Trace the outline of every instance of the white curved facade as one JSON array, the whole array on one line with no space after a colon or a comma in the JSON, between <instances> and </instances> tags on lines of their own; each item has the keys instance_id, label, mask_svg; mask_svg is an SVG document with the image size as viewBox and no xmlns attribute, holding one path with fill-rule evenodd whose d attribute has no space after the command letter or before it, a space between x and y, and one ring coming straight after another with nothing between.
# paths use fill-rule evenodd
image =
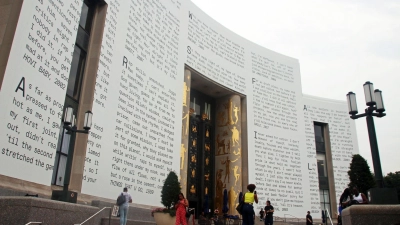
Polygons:
<instances>
[{"instance_id":1,"label":"white curved facade","mask_svg":"<svg viewBox=\"0 0 400 225\"><path fill-rule=\"evenodd\" d=\"M204 13L190 1L105 1L108 5L92 110L93 114L93 125L87 146L81 193L111 199L124 187L128 185L134 194L134 203L155 206L160 205L160 188L168 170L179 171L181 138L183 85L185 64L214 82L245 97L247 101L247 146L242 146L248 153L248 181L256 184L260 199L259 208L269 199L276 208L275 215L282 216L286 213L303 218L307 210L320 214L320 201L314 136L312 126L314 121L329 124L336 194L339 195L347 184L347 172L351 155L359 152L354 122L348 118L346 102L302 95L299 61L259 46L229 31ZM50 1L24 1L0 92L1 109L0 113L1 175L47 186L51 185L52 174L67 83L65 76L69 72L73 46L82 2Z\"/></svg>"}]
</instances>

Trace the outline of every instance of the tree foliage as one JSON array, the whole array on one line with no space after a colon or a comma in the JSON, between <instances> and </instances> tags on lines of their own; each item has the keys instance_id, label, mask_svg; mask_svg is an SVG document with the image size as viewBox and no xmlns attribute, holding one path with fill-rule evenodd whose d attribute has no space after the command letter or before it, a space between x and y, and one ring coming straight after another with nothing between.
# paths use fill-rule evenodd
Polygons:
<instances>
[{"instance_id":1,"label":"tree foliage","mask_svg":"<svg viewBox=\"0 0 400 225\"><path fill-rule=\"evenodd\" d=\"M397 193L399 201L400 203L400 171L395 171L397 172L393 173L392 172L388 174L384 177L384 181L385 187L390 188L395 188L397 189Z\"/></svg>"},{"instance_id":2,"label":"tree foliage","mask_svg":"<svg viewBox=\"0 0 400 225\"><path fill-rule=\"evenodd\" d=\"M169 209L173 206L173 202L177 201L178 197L178 196L181 191L180 182L179 184L178 178L175 172L171 171L170 172L164 182L161 193L161 203L168 209Z\"/></svg>"},{"instance_id":3,"label":"tree foliage","mask_svg":"<svg viewBox=\"0 0 400 225\"><path fill-rule=\"evenodd\" d=\"M376 183L373 175L370 170L370 168L367 162L361 155L357 154L353 155L352 160L350 165L350 169L348 172L350 183L347 185L350 187L357 187L360 192L365 194L366 195L367 195L367 191L372 188L375 187Z\"/></svg>"}]
</instances>

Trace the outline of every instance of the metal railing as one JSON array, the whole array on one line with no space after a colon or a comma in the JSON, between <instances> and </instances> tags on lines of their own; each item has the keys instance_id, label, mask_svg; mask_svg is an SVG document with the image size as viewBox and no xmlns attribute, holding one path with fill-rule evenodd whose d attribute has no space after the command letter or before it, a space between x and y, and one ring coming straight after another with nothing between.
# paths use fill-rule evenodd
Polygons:
<instances>
[{"instance_id":1,"label":"metal railing","mask_svg":"<svg viewBox=\"0 0 400 225\"><path fill-rule=\"evenodd\" d=\"M328 210L326 210L326 212L328 216L328 218L329 218L332 225L333 225L333 223L330 215Z\"/></svg>"},{"instance_id":2,"label":"metal railing","mask_svg":"<svg viewBox=\"0 0 400 225\"><path fill-rule=\"evenodd\" d=\"M37 224L42 224L42 222L30 222L24 225Z\"/></svg>"},{"instance_id":3,"label":"metal railing","mask_svg":"<svg viewBox=\"0 0 400 225\"><path fill-rule=\"evenodd\" d=\"M190 217L189 218L189 219L192 218L192 221L193 225L195 225L195 208L188 208L188 212L193 215ZM190 221L188 221L188 224L190 225Z\"/></svg>"},{"instance_id":4,"label":"metal railing","mask_svg":"<svg viewBox=\"0 0 400 225\"><path fill-rule=\"evenodd\" d=\"M76 225L81 225L85 223L91 219L105 209L108 209L106 208L110 209L109 218L109 225L110 225L111 217L111 211L112 207L105 207L103 208L97 212L93 215L91 216L87 219L81 223L79 224L73 224Z\"/></svg>"},{"instance_id":5,"label":"metal railing","mask_svg":"<svg viewBox=\"0 0 400 225\"><path fill-rule=\"evenodd\" d=\"M293 217L291 218L287 218L292 220L295 219L297 220L297 223L301 222L300 221L300 219L290 214L284 214L284 222L288 222L287 221L286 215Z\"/></svg>"}]
</instances>

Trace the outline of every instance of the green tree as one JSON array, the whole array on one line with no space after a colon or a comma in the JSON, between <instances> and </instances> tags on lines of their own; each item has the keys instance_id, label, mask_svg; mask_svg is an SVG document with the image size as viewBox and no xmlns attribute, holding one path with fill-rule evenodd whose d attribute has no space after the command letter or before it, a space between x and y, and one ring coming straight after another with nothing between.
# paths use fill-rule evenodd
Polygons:
<instances>
[{"instance_id":1,"label":"green tree","mask_svg":"<svg viewBox=\"0 0 400 225\"><path fill-rule=\"evenodd\" d=\"M395 188L397 189L397 193L399 202L400 202L400 171L395 171L397 172L393 173L392 172L388 174L384 177L384 181L385 187L390 188Z\"/></svg>"},{"instance_id":2,"label":"green tree","mask_svg":"<svg viewBox=\"0 0 400 225\"><path fill-rule=\"evenodd\" d=\"M172 206L173 208L173 203L178 200L178 196L181 191L180 182L179 184L178 177L175 172L171 171L170 172L164 182L164 184L161 193L161 202L167 209L171 209Z\"/></svg>"},{"instance_id":3,"label":"green tree","mask_svg":"<svg viewBox=\"0 0 400 225\"><path fill-rule=\"evenodd\" d=\"M355 187L357 187L359 191L363 193L367 196L367 191L371 188L375 187L376 183L373 175L370 170L370 168L367 162L361 155L357 154L353 155L352 160L350 165L350 169L348 172L350 182L348 185L350 188Z\"/></svg>"}]
</instances>

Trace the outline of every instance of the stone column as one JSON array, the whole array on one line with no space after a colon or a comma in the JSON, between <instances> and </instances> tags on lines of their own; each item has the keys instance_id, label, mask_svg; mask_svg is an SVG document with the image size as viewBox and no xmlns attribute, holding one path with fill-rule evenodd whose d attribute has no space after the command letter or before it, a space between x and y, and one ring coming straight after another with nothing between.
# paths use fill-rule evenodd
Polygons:
<instances>
[{"instance_id":1,"label":"stone column","mask_svg":"<svg viewBox=\"0 0 400 225\"><path fill-rule=\"evenodd\" d=\"M332 210L331 209L332 214L331 217L333 218L337 218L338 214L336 209L337 209L336 191L335 186L334 171L333 167L332 152L330 139L329 130L329 125L325 125L327 126L324 126L324 135L325 145L326 153L325 151L327 174L328 178L329 190L330 205Z\"/></svg>"},{"instance_id":2,"label":"stone column","mask_svg":"<svg viewBox=\"0 0 400 225\"><path fill-rule=\"evenodd\" d=\"M98 4L96 8L93 20L92 33L90 38L89 49L86 61L85 71L82 82L82 88L77 115L78 119L77 124L78 129L82 130L85 112L92 109L96 80L97 72L100 56L103 33L107 9L107 4L102 5ZM77 133L76 137L73 160L71 171L70 185L69 188L72 191L81 192L83 175L87 148L88 135Z\"/></svg>"},{"instance_id":3,"label":"stone column","mask_svg":"<svg viewBox=\"0 0 400 225\"><path fill-rule=\"evenodd\" d=\"M188 144L189 130L190 108L190 95L191 77L191 73L189 70L185 70L183 86L182 111L182 130L180 154L180 178L181 190L184 195L187 196L186 189L187 191L187 177L188 155Z\"/></svg>"},{"instance_id":4,"label":"stone column","mask_svg":"<svg viewBox=\"0 0 400 225\"><path fill-rule=\"evenodd\" d=\"M242 190L242 145L241 138L242 134L241 123L242 125L241 116L241 98L237 95L233 95L217 99L216 104L215 141L216 139L215 151L216 191L215 207L222 213L223 206L224 190L227 189L229 214L237 214L235 209L238 202L239 194Z\"/></svg>"}]
</instances>

